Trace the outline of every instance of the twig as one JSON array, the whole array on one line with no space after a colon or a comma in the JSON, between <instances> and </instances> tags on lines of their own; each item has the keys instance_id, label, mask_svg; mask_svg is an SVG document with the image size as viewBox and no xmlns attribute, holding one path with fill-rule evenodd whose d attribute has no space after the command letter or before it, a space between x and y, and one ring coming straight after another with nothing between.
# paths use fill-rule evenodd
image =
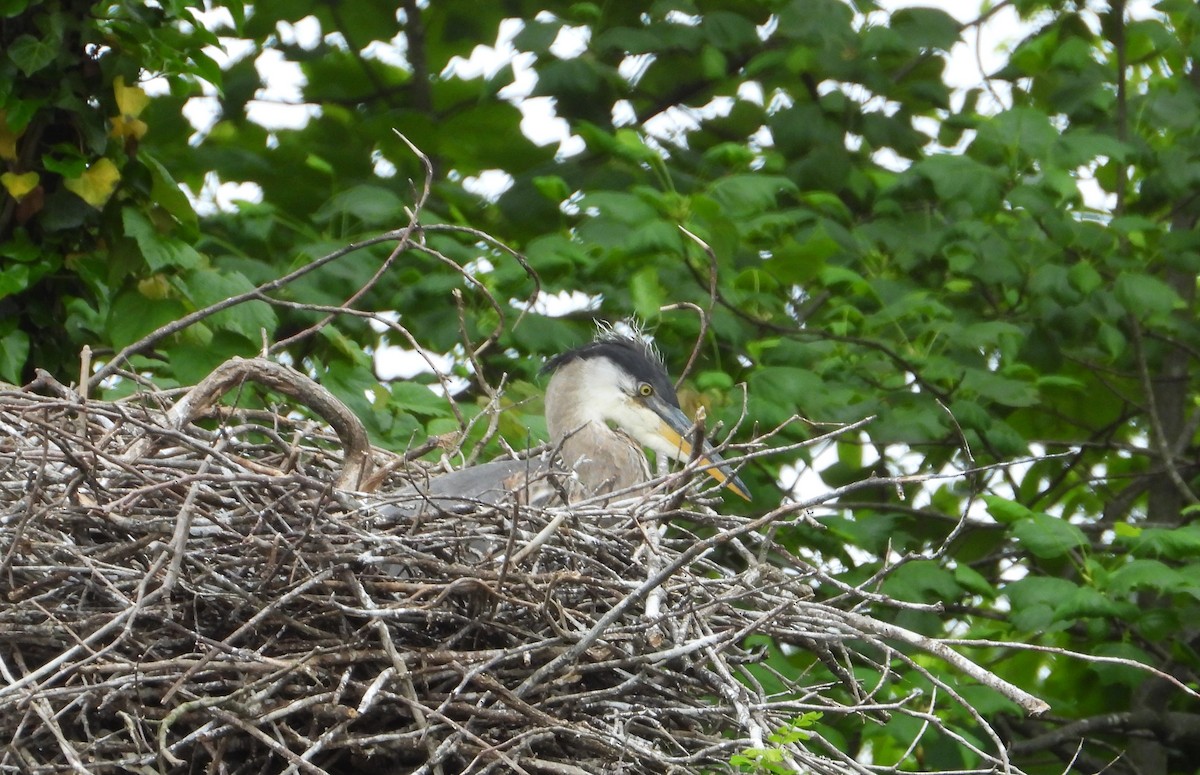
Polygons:
<instances>
[{"instance_id":1,"label":"twig","mask_svg":"<svg viewBox=\"0 0 1200 775\"><path fill-rule=\"evenodd\" d=\"M1050 709L1049 704L993 674L952 649L942 640L927 637L895 625L860 614L829 609L828 613L832 619L840 619L856 630L907 643L935 656L950 664L958 670L1020 705L1025 712L1033 716L1041 715Z\"/></svg>"},{"instance_id":2,"label":"twig","mask_svg":"<svg viewBox=\"0 0 1200 775\"><path fill-rule=\"evenodd\" d=\"M123 348L111 357L107 363L95 372L87 382L87 391L95 391L104 380L115 374L131 355L146 350L166 338L224 310L252 300L270 301L265 294L278 289L330 263L354 252L380 243L407 239L410 233L407 228L389 232L354 243L330 253L281 277L261 284L252 290L237 294L217 303L191 313L159 328Z\"/></svg>"},{"instance_id":3,"label":"twig","mask_svg":"<svg viewBox=\"0 0 1200 775\"><path fill-rule=\"evenodd\" d=\"M687 361L679 374L675 386L677 390L690 373L697 358L708 329L712 314L717 302L718 261L715 253L705 241L681 225L677 226L685 236L700 247L707 257L709 273L708 280L709 301L707 309L702 309L696 305L684 303L671 304L663 307L661 311L666 311L679 308L688 307L696 310L699 315L700 327L695 343Z\"/></svg>"}]
</instances>

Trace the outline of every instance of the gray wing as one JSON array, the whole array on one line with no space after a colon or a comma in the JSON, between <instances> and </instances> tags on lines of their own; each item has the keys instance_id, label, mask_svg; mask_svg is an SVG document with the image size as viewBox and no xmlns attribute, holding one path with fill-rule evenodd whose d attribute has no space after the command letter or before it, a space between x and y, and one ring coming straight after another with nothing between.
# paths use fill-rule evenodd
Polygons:
<instances>
[{"instance_id":1,"label":"gray wing","mask_svg":"<svg viewBox=\"0 0 1200 775\"><path fill-rule=\"evenodd\" d=\"M374 526L389 531L397 527L402 534L409 529L418 529L424 518L432 519L446 515L471 515L464 519L465 530L448 532L443 550L457 561L472 564L492 559L504 551L510 529L508 516L514 503L545 505L562 499L563 488L570 485L570 475L545 457L525 460L502 460L469 467L427 479L388 493L377 493L367 501L355 501L356 510L373 515L376 519ZM409 575L403 547L394 548L364 562L377 563L379 570L386 575L400 577ZM492 508L499 512L494 519L479 513Z\"/></svg>"},{"instance_id":2,"label":"gray wing","mask_svg":"<svg viewBox=\"0 0 1200 775\"><path fill-rule=\"evenodd\" d=\"M545 458L520 460L501 460L468 467L430 478L390 494L387 498L388 509L394 509L406 515L415 515L431 510L458 512L473 510L482 506L501 506L515 501L525 504L543 505L554 500L559 500L565 486L564 473Z\"/></svg>"}]
</instances>

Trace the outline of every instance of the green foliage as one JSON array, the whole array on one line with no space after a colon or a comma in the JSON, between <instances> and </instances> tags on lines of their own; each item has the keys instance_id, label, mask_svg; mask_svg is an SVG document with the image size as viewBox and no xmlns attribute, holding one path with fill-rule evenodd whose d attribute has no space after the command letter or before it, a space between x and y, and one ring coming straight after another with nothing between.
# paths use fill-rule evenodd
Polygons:
<instances>
[{"instance_id":1,"label":"green foliage","mask_svg":"<svg viewBox=\"0 0 1200 775\"><path fill-rule=\"evenodd\" d=\"M782 775L790 775L796 771L786 764L787 756L783 746L806 742L812 738L811 728L824 717L821 712L807 712L797 717L782 728L768 736L769 741L777 745L770 748L751 748L730 757L730 764L742 772L755 773L768 773Z\"/></svg>"},{"instance_id":2,"label":"green foliage","mask_svg":"<svg viewBox=\"0 0 1200 775\"><path fill-rule=\"evenodd\" d=\"M821 0L628 4L443 2L405 5L220 2L228 25L214 30L194 20L203 3L8 2L0 4L0 379L22 382L41 367L69 382L84 344L102 362L163 324L239 294L246 300L175 333L123 364L165 384L191 384L222 360L304 332L325 317L316 304L392 313L422 347L453 356L455 377L509 378L502 429L516 447L540 438L537 372L545 356L589 338L592 318L642 317L677 374L703 329L698 366L685 382L685 400L728 428L744 408L761 430L798 415L820 424L877 419L824 455L814 449L756 461L743 472L759 510L775 506L784 466L812 467L825 488L892 471L927 473L1039 457L964 478L854 494L819 516L824 529L781 525L781 537L799 555L910 603L942 605L947 612L874 610L915 630L1129 657L1194 682L1200 664L1184 632L1199 618L1200 529L1192 525L1197 486L1200 325L1195 312L1200 95L1192 76L1200 17L1194 2L1163 2L1143 20L1056 0L1023 0L1013 6L1034 23L989 85L1003 97L997 108L982 88L955 95L945 81L946 52L969 35L946 13L926 8L860 15L874 5ZM380 385L372 356L383 343L410 345L395 327L384 332L344 315L318 333L292 339L286 353L361 414L375 441L401 449L477 416L487 402L470 387L450 406L420 378ZM1059 720L1147 710L1131 669L992 647L979 654L992 670L1051 701ZM914 749L909 727L822 719L821 738L911 768L969 769L962 746L935 732ZM461 59L496 41L506 17L534 96L547 97L582 151L569 153L525 136L514 63L471 77ZM350 244L405 225L426 177L422 163L396 131L429 155L431 192L422 214L424 249L399 256L380 274L390 245L368 245L266 295L250 291ZM259 125L260 55L294 65L311 118L294 129ZM485 231L523 254L544 295L582 290L598 306L561 315L517 312L538 286L509 252L456 225ZM1101 733L1076 764L1096 772L1133 739L1165 739L1163 730L1120 728ZM262 200L217 208L182 193L211 191L218 182L252 184ZM770 650L767 662L782 674L823 669L806 650ZM1059 749L1013 756L1028 773L1062 772ZM738 754L737 767L780 772L779 748ZM208 92L216 123L196 131L184 116ZM830 427L794 422L770 440L781 447ZM1015 713L981 686L961 691L1002 717ZM239 38L246 54L219 67L209 48ZM512 182L483 196L469 181L494 169ZM1013 739L1038 740L1051 722L1008 724ZM1160 746L1172 773L1188 770L1190 751ZM469 367L465 352L496 327L498 341ZM291 25L310 16L322 35L293 42ZM976 729L969 713L946 710L943 723ZM386 57L377 53L399 35L405 43ZM1183 711L1184 699L1171 693L1165 709ZM924 665L953 683L947 666ZM152 98L139 86L158 75Z\"/></svg>"}]
</instances>

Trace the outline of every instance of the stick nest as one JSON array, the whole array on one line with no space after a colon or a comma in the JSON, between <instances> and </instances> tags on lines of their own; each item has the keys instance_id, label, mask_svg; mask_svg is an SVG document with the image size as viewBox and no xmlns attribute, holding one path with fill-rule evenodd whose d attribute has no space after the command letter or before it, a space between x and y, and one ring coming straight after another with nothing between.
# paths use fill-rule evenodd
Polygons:
<instances>
[{"instance_id":1,"label":"stick nest","mask_svg":"<svg viewBox=\"0 0 1200 775\"><path fill-rule=\"evenodd\" d=\"M513 505L421 514L390 506L399 485L387 482L375 495L343 490L345 434L297 415L212 409L215 404L150 392L117 402L88 401L58 385L47 396L28 390L0 390L0 732L6 742L0 772L185 772L655 773L730 770L730 755L758 746L804 711L864 712L822 697L850 656L828 659L835 671L789 678L768 673L749 635L762 635L806 648L873 636L849 625L834 608L812 602L803 570L780 571L759 560L775 549L750 518L723 517L669 490L619 507L532 508ZM836 751L815 750L818 739L786 744L783 763L811 772L855 771ZM375 467L396 457L375 448L367 452ZM878 715L886 712L878 700L862 699Z\"/></svg>"}]
</instances>

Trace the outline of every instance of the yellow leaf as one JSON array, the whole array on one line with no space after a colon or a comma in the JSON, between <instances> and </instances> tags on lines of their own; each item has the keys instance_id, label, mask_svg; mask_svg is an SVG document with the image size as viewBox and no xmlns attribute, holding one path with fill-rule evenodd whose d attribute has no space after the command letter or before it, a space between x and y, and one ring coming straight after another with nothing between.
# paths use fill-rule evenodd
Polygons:
<instances>
[{"instance_id":1,"label":"yellow leaf","mask_svg":"<svg viewBox=\"0 0 1200 775\"><path fill-rule=\"evenodd\" d=\"M21 134L11 131L7 123L5 111L0 110L0 159L11 161L17 160L17 142Z\"/></svg>"},{"instance_id":2,"label":"yellow leaf","mask_svg":"<svg viewBox=\"0 0 1200 775\"><path fill-rule=\"evenodd\" d=\"M101 158L79 177L64 181L65 188L77 195L90 205L98 209L102 208L114 192L117 184L120 180L120 172L112 161L106 158Z\"/></svg>"},{"instance_id":3,"label":"yellow leaf","mask_svg":"<svg viewBox=\"0 0 1200 775\"><path fill-rule=\"evenodd\" d=\"M139 141L148 131L148 125L139 119L125 116L116 116L109 119L112 125L112 129L109 135L115 138L132 138Z\"/></svg>"},{"instance_id":4,"label":"yellow leaf","mask_svg":"<svg viewBox=\"0 0 1200 775\"><path fill-rule=\"evenodd\" d=\"M117 76L114 81L114 92L117 105L121 116L132 119L138 117L150 101L150 97L138 86L125 86L124 76Z\"/></svg>"},{"instance_id":5,"label":"yellow leaf","mask_svg":"<svg viewBox=\"0 0 1200 775\"><path fill-rule=\"evenodd\" d=\"M39 184L39 175L35 172L20 174L7 172L0 175L0 182L12 198L19 202Z\"/></svg>"},{"instance_id":6,"label":"yellow leaf","mask_svg":"<svg viewBox=\"0 0 1200 775\"><path fill-rule=\"evenodd\" d=\"M138 117L150 101L150 97L138 86L125 86L124 76L116 76L113 86L115 98L120 114L111 118L112 129L110 135L116 138L131 138L138 141L146 134L148 127L146 123L141 121Z\"/></svg>"}]
</instances>

